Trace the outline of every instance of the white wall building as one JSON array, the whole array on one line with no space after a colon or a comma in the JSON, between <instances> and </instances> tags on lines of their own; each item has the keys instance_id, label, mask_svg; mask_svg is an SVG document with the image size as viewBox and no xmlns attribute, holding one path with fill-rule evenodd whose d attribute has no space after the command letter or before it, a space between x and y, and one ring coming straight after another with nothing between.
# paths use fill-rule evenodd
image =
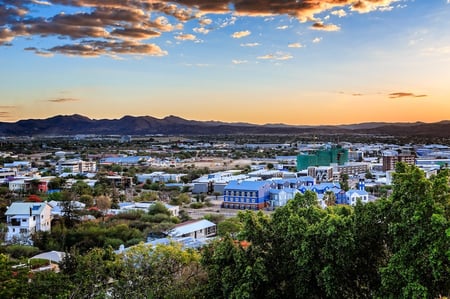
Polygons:
<instances>
[{"instance_id":1,"label":"white wall building","mask_svg":"<svg viewBox=\"0 0 450 299\"><path fill-rule=\"evenodd\" d=\"M16 242L30 244L32 234L38 231L51 231L51 206L44 202L40 203L30 202L13 202L4 215L7 217L7 226L8 230L5 239L6 242Z\"/></svg>"},{"instance_id":2,"label":"white wall building","mask_svg":"<svg viewBox=\"0 0 450 299\"><path fill-rule=\"evenodd\" d=\"M70 159L72 160L59 161L56 170L59 173L67 172L76 174L79 173L83 173L96 172L97 170L97 166L96 162L92 161L85 161L78 159Z\"/></svg>"}]
</instances>

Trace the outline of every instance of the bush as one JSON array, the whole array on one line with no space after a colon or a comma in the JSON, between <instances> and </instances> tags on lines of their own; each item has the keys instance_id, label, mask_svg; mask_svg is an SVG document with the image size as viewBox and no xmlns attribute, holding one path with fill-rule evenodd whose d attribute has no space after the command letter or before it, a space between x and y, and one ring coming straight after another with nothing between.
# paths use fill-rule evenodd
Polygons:
<instances>
[{"instance_id":1,"label":"bush","mask_svg":"<svg viewBox=\"0 0 450 299\"><path fill-rule=\"evenodd\" d=\"M10 246L1 247L1 253L5 253L10 255L12 258L16 258L16 259L24 257L28 258L33 256L39 254L40 251L39 248L33 246L21 245L8 245Z\"/></svg>"},{"instance_id":2,"label":"bush","mask_svg":"<svg viewBox=\"0 0 450 299\"><path fill-rule=\"evenodd\" d=\"M129 211L125 212L122 212L114 216L113 219L119 219L132 220L136 220L140 219L144 212L142 211Z\"/></svg>"},{"instance_id":3,"label":"bush","mask_svg":"<svg viewBox=\"0 0 450 299\"><path fill-rule=\"evenodd\" d=\"M110 246L114 249L118 249L120 245L124 244L125 242L122 240L118 238L106 238L105 240L104 247Z\"/></svg>"},{"instance_id":4,"label":"bush","mask_svg":"<svg viewBox=\"0 0 450 299\"><path fill-rule=\"evenodd\" d=\"M139 243L145 241L141 238L135 238L131 239L124 243L125 247L128 247L139 244Z\"/></svg>"},{"instance_id":5,"label":"bush","mask_svg":"<svg viewBox=\"0 0 450 299\"><path fill-rule=\"evenodd\" d=\"M190 204L190 208L197 209L203 208L204 206L204 204L200 202L195 202Z\"/></svg>"}]
</instances>

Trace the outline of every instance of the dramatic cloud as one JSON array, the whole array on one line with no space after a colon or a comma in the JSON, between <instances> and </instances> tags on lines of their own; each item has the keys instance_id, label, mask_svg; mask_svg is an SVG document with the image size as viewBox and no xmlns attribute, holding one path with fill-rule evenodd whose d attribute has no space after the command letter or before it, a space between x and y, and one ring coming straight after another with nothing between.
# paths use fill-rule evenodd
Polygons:
<instances>
[{"instance_id":1,"label":"dramatic cloud","mask_svg":"<svg viewBox=\"0 0 450 299\"><path fill-rule=\"evenodd\" d=\"M163 56L167 55L167 51L162 51L160 47L154 44L145 44L129 41L120 42L100 41L85 41L79 44L58 46L48 49L47 52L62 54L73 56L96 57L102 55L110 55L112 56L122 54L144 55L157 56Z\"/></svg>"},{"instance_id":2,"label":"dramatic cloud","mask_svg":"<svg viewBox=\"0 0 450 299\"><path fill-rule=\"evenodd\" d=\"M61 103L72 102L76 102L80 101L79 99L71 98L57 98L59 99L54 99L48 100L49 102L56 103Z\"/></svg>"},{"instance_id":3,"label":"dramatic cloud","mask_svg":"<svg viewBox=\"0 0 450 299\"><path fill-rule=\"evenodd\" d=\"M339 31L340 29L340 27L336 25L332 24L324 24L320 22L317 22L312 24L311 28L315 30L332 31Z\"/></svg>"},{"instance_id":4,"label":"dramatic cloud","mask_svg":"<svg viewBox=\"0 0 450 299\"><path fill-rule=\"evenodd\" d=\"M289 28L289 26L285 25L283 26L279 26L275 29L281 30L285 30Z\"/></svg>"},{"instance_id":5,"label":"dramatic cloud","mask_svg":"<svg viewBox=\"0 0 450 299\"><path fill-rule=\"evenodd\" d=\"M0 0L0 46L10 45L18 37L26 38L28 45L27 49L39 55L48 56L52 54L78 55L88 57L107 55L111 56L129 54L155 55L155 57L168 54L157 45L147 40L163 36L165 32L181 31L188 22L196 22L198 28L187 26L198 33L207 34L212 30L234 25L239 16L263 16L270 20L279 15L286 15L296 19L300 22L312 22L311 28L316 30L337 31L340 27L333 24L322 24L317 17L325 13L341 17L346 16L348 11L363 13L390 10L398 0L275 0L271 1L263 0L176 0L50 0ZM209 14L233 15L220 20L214 26ZM54 37L47 49L37 46L47 43L40 43L39 38ZM250 35L250 31L236 31L231 37L240 38ZM195 35L181 34L175 37L182 40L195 40ZM282 30L287 28L287 24L276 28Z\"/></svg>"},{"instance_id":6,"label":"dramatic cloud","mask_svg":"<svg viewBox=\"0 0 450 299\"><path fill-rule=\"evenodd\" d=\"M314 43L318 43L322 41L322 38L321 37L317 37L313 39L312 42Z\"/></svg>"},{"instance_id":7,"label":"dramatic cloud","mask_svg":"<svg viewBox=\"0 0 450 299\"><path fill-rule=\"evenodd\" d=\"M397 92L395 93L391 93L389 94L389 98L393 99L396 98L402 98L406 97L419 98L427 97L427 95L423 94L416 95L416 94L408 92Z\"/></svg>"},{"instance_id":8,"label":"dramatic cloud","mask_svg":"<svg viewBox=\"0 0 450 299\"><path fill-rule=\"evenodd\" d=\"M251 33L250 31L246 30L247 31L242 31L234 32L231 36L234 38L242 38L250 35Z\"/></svg>"}]
</instances>

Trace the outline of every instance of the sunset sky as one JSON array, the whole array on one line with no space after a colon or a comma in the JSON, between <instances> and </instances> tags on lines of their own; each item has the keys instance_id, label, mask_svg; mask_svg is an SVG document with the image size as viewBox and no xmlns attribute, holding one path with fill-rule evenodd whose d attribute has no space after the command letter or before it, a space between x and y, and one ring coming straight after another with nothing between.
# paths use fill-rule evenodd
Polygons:
<instances>
[{"instance_id":1,"label":"sunset sky","mask_svg":"<svg viewBox=\"0 0 450 299\"><path fill-rule=\"evenodd\" d=\"M31 118L45 118L57 115L79 114L95 119L120 118L126 115L164 117L170 115L196 120L216 120L233 122L303 124L346 124L375 121L398 122L432 122L450 119L450 0L230 0L184 0L176 1L152 0L0 0L0 122L11 122Z\"/></svg>"}]
</instances>

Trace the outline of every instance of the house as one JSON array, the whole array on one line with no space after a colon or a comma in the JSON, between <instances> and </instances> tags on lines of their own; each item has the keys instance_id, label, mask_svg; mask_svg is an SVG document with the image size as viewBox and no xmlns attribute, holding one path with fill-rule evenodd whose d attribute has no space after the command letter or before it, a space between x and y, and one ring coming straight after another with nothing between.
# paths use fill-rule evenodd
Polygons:
<instances>
[{"instance_id":1,"label":"house","mask_svg":"<svg viewBox=\"0 0 450 299\"><path fill-rule=\"evenodd\" d=\"M51 231L51 206L44 202L40 203L30 202L13 202L5 213L7 220L7 226L8 230L5 239L6 242L16 242L30 244L32 234L38 231Z\"/></svg>"},{"instance_id":2,"label":"house","mask_svg":"<svg viewBox=\"0 0 450 299\"><path fill-rule=\"evenodd\" d=\"M358 197L360 199L362 203L366 203L369 201L369 197L368 192L367 192L363 190L350 190L346 192L347 202L347 204L351 205L355 205L357 201Z\"/></svg>"},{"instance_id":3,"label":"house","mask_svg":"<svg viewBox=\"0 0 450 299\"><path fill-rule=\"evenodd\" d=\"M226 208L243 209L251 209L253 210L262 209L269 206L270 197L271 181L231 181L224 189L224 199L222 207Z\"/></svg>"},{"instance_id":4,"label":"house","mask_svg":"<svg viewBox=\"0 0 450 299\"><path fill-rule=\"evenodd\" d=\"M116 214L132 210L140 210L146 212L150 211L148 210L157 202L121 202L123 203L119 203L120 210L110 210L111 214ZM175 206L171 205L161 202L167 209L171 214L171 216L179 217L179 206Z\"/></svg>"},{"instance_id":5,"label":"house","mask_svg":"<svg viewBox=\"0 0 450 299\"><path fill-rule=\"evenodd\" d=\"M207 220L203 219L204 220L198 220L188 221L177 225L171 230L167 232L168 236L173 238L182 237L191 237L195 239L206 238L215 236L217 232L216 224Z\"/></svg>"},{"instance_id":6,"label":"house","mask_svg":"<svg viewBox=\"0 0 450 299\"><path fill-rule=\"evenodd\" d=\"M297 189L293 188L284 188L282 189L270 189L270 206L273 208L282 206L286 205L287 201L288 201L294 198L296 194L301 192Z\"/></svg>"}]
</instances>

